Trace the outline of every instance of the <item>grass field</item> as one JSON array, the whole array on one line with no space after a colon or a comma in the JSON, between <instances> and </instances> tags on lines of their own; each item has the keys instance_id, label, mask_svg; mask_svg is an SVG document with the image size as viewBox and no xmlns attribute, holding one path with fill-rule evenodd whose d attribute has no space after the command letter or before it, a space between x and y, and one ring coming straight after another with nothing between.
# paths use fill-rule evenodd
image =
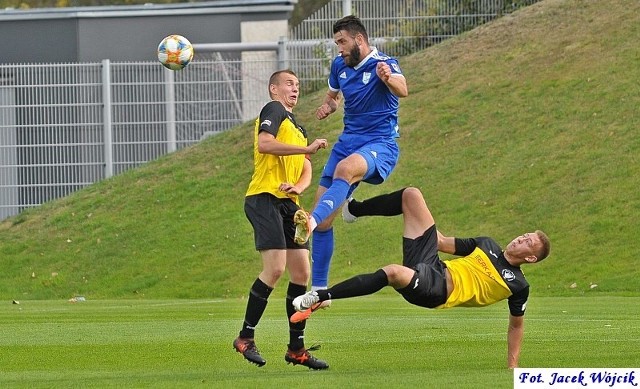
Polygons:
<instances>
[{"instance_id":1,"label":"grass field","mask_svg":"<svg viewBox=\"0 0 640 389\"><path fill-rule=\"evenodd\" d=\"M91 300L74 304L64 301L26 301L16 305L4 305L0 311L0 325L4 335L0 340L0 387L50 388L55 387L236 387L244 388L303 387L313 388L346 387L512 388L512 372L505 367L507 310L506 302L482 309L427 310L411 306L391 291L378 295L334 302L330 309L316 313L307 324L306 341L308 346L318 342L323 347L314 354L330 363L328 371L312 371L304 367L287 365L283 359L287 340L286 321L282 316L284 299L272 299L255 337L267 364L262 369L249 364L230 346L241 325L245 301L240 299L202 300ZM594 298L534 298L530 301L521 363L522 367L636 367L640 358L640 318L637 314L640 297L601 297Z\"/></svg>"},{"instance_id":2,"label":"grass field","mask_svg":"<svg viewBox=\"0 0 640 389\"><path fill-rule=\"evenodd\" d=\"M230 345L240 329L246 301L243 297L262 267L242 202L251 175L252 125L248 123L220 135L0 222L0 329L0 388L142 387L337 388L347 387L512 388L512 372L506 369L507 306L504 302L487 308L429 311L409 305L391 291L357 299L336 301L330 310L316 313L308 325L306 344L321 343L317 356L331 363L328 372L285 365L283 358L288 338L284 307L286 276L278 285L257 331L257 343L268 364L262 368L249 365ZM640 269L638 265L640 188L640 54L640 1L546 0L401 60L411 95L401 102L401 161L384 186L361 185L355 195L361 199L411 185L421 187L443 233L462 237L488 234L503 244L524 231L541 228L553 239L550 258L526 270L531 289L521 363L522 367L638 367L640 359ZM364 218L353 224L335 223L336 242L330 284L400 260L402 218ZM324 90L300 99L296 116L313 137L335 141L341 127L342 114L318 122L313 115ZM314 157L314 182L301 201L309 208L327 152ZM66 301L75 294L88 297L86 302L73 304Z\"/></svg>"}]
</instances>

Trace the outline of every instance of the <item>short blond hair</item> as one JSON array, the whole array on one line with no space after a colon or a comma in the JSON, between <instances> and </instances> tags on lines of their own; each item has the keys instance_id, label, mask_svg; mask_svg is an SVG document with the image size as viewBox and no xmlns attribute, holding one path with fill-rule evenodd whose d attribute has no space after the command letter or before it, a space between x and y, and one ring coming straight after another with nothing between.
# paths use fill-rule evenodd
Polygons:
<instances>
[{"instance_id":1,"label":"short blond hair","mask_svg":"<svg viewBox=\"0 0 640 389\"><path fill-rule=\"evenodd\" d=\"M535 233L538 237L541 244L541 246L539 250L537 261L541 261L547 257L549 255L550 251L550 247L551 245L549 237L542 231L540 230L536 230Z\"/></svg>"}]
</instances>

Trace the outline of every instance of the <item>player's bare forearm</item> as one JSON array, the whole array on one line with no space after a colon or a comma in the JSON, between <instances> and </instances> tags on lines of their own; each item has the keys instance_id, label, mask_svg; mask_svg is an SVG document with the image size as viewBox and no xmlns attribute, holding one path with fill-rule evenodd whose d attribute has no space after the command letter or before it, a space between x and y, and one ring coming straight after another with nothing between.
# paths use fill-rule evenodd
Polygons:
<instances>
[{"instance_id":1,"label":"player's bare forearm","mask_svg":"<svg viewBox=\"0 0 640 389\"><path fill-rule=\"evenodd\" d=\"M327 139L317 139L308 146L302 146L294 145L278 141L273 135L263 130L258 136L258 151L263 154L270 154L279 156L283 156L305 154L315 154L320 149L326 148L328 144Z\"/></svg>"},{"instance_id":2,"label":"player's bare forearm","mask_svg":"<svg viewBox=\"0 0 640 389\"><path fill-rule=\"evenodd\" d=\"M521 345L524 333L524 316L515 316L509 315L509 324L507 337L508 347L507 362L508 368L512 369L518 367Z\"/></svg>"},{"instance_id":3,"label":"player's bare forearm","mask_svg":"<svg viewBox=\"0 0 640 389\"><path fill-rule=\"evenodd\" d=\"M310 186L312 179L312 165L310 161L311 160L305 159L304 162L304 166L300 177L297 183L296 182L296 186L301 188L302 189L300 193L305 190Z\"/></svg>"},{"instance_id":4,"label":"player's bare forearm","mask_svg":"<svg viewBox=\"0 0 640 389\"><path fill-rule=\"evenodd\" d=\"M390 91L393 94L398 97L404 97L408 96L408 89L405 78L402 74L398 73L392 73L391 68L388 63L382 62L378 62L376 69L376 73L379 78L383 81Z\"/></svg>"},{"instance_id":5,"label":"player's bare forearm","mask_svg":"<svg viewBox=\"0 0 640 389\"><path fill-rule=\"evenodd\" d=\"M327 117L336 111L340 100L339 93L329 90L325 96L324 100L320 107L316 111L316 117L319 121Z\"/></svg>"},{"instance_id":6,"label":"player's bare forearm","mask_svg":"<svg viewBox=\"0 0 640 389\"><path fill-rule=\"evenodd\" d=\"M385 83L391 92L396 96L402 98L408 96L408 89L405 77L401 75L393 75L389 77L387 82Z\"/></svg>"},{"instance_id":7,"label":"player's bare forearm","mask_svg":"<svg viewBox=\"0 0 640 389\"><path fill-rule=\"evenodd\" d=\"M305 159L303 169L300 177L295 184L286 183L282 183L279 188L282 191L286 193L300 195L310 186L312 178L312 167L311 162L307 159Z\"/></svg>"}]
</instances>

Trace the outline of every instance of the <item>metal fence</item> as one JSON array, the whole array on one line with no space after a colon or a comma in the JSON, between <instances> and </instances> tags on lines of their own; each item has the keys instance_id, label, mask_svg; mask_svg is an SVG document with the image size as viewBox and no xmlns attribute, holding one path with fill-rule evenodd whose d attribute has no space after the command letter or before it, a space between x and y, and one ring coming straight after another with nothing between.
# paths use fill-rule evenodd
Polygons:
<instances>
[{"instance_id":1,"label":"metal fence","mask_svg":"<svg viewBox=\"0 0 640 389\"><path fill-rule=\"evenodd\" d=\"M226 130L247 120L247 114L256 115L254 107L263 105L268 99L266 81L277 64L272 61L242 62L238 60L194 61L188 71L174 72L165 69L157 63L113 63L106 60L98 63L0 65L0 220L18 213L22 210L68 194L95 182L138 166L168 153L196 143L205 137ZM249 91L258 82L261 89Z\"/></svg>"},{"instance_id":2,"label":"metal fence","mask_svg":"<svg viewBox=\"0 0 640 389\"><path fill-rule=\"evenodd\" d=\"M163 155L196 143L207 136L221 132L255 117L268 99L266 84L271 72L285 66L296 71L306 92L325 87L329 62L336 53L332 40L332 24L343 14L345 3L341 0L334 0L291 32L290 36L269 48L241 46L212 49L203 45L186 71L172 72L153 62L117 63L106 60L99 63L33 64L0 65L0 221L23 210L66 195L100 180L136 167ZM456 0L345 0L365 24L374 44L391 55L401 55L430 46L517 8L537 1L472 0L463 2Z\"/></svg>"},{"instance_id":3,"label":"metal fence","mask_svg":"<svg viewBox=\"0 0 640 389\"><path fill-rule=\"evenodd\" d=\"M292 47L292 56L298 58L315 58L326 49L329 53L333 47L332 39L333 35L332 28L335 21L343 14L355 14L361 19L366 28L371 42L391 56L402 56L426 48L476 27L503 15L535 3L540 0L369 0L333 0L290 31L289 39L293 41L306 41L315 40L319 44L310 51L306 48L301 51L297 51L300 47Z\"/></svg>"}]
</instances>

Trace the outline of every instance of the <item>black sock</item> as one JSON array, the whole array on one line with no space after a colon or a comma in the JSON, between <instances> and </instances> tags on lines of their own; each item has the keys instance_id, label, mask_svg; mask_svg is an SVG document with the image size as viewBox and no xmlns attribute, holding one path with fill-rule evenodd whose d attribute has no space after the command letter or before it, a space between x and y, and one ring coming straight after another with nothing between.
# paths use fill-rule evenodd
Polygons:
<instances>
[{"instance_id":1,"label":"black sock","mask_svg":"<svg viewBox=\"0 0 640 389\"><path fill-rule=\"evenodd\" d=\"M266 308L269 296L273 289L265 284L258 278L257 278L252 286L250 290L243 326L240 332L239 336L243 338L253 338L255 329Z\"/></svg>"},{"instance_id":2,"label":"black sock","mask_svg":"<svg viewBox=\"0 0 640 389\"><path fill-rule=\"evenodd\" d=\"M382 289L383 287L388 286L388 279L386 274L381 268L374 273L358 275L337 284L332 287L325 290L318 290L317 292L321 301L361 296L372 294Z\"/></svg>"},{"instance_id":3,"label":"black sock","mask_svg":"<svg viewBox=\"0 0 640 389\"><path fill-rule=\"evenodd\" d=\"M285 301L286 305L287 320L289 324L289 336L290 338L288 348L293 351L297 351L304 348L304 332L307 320L296 323L292 323L288 320L296 311L292 303L293 299L298 296L306 293L306 286L294 284L290 282L288 286L287 293Z\"/></svg>"},{"instance_id":4,"label":"black sock","mask_svg":"<svg viewBox=\"0 0 640 389\"><path fill-rule=\"evenodd\" d=\"M349 203L348 208L350 213L356 217L367 216L394 216L402 214L402 195L406 187L397 191L367 199L361 202L354 200Z\"/></svg>"}]
</instances>

